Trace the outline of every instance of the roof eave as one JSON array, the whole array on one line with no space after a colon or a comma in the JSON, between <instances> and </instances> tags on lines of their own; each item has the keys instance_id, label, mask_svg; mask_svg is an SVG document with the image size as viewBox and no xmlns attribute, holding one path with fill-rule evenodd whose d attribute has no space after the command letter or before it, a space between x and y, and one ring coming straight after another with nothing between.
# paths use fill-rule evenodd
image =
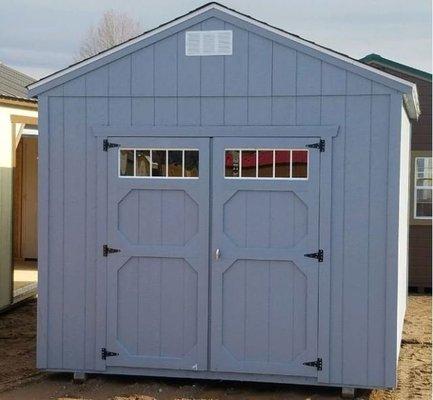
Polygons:
<instances>
[{"instance_id":1,"label":"roof eave","mask_svg":"<svg viewBox=\"0 0 433 400\"><path fill-rule=\"evenodd\" d=\"M37 99L31 98L20 98L11 96L1 95L0 96L0 104L12 105L29 108L36 109L38 108L38 103Z\"/></svg>"}]
</instances>

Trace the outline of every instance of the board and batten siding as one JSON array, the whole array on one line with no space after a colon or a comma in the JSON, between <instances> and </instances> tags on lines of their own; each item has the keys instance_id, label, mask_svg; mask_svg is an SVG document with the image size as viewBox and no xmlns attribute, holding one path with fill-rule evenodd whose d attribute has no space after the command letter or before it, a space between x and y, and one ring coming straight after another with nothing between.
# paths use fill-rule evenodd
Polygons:
<instances>
[{"instance_id":1,"label":"board and batten siding","mask_svg":"<svg viewBox=\"0 0 433 400\"><path fill-rule=\"evenodd\" d=\"M96 242L96 158L102 143L96 142L91 127L97 125L125 127L168 126L219 126L298 125L311 126L311 135L315 135L314 126L339 124L340 130L333 143L332 174L330 341L329 363L330 383L363 386L390 386L394 385L396 345L388 347L386 338L395 335L396 313L396 290L389 282L397 281L397 254L387 254L387 246L394 247L393 228L397 228L398 202L388 196L398 195L399 144L400 126L390 122L391 116L401 112L401 94L393 90L312 56L216 18L209 18L189 30L233 29L233 56L185 57L184 30L76 78L40 95L41 114L48 116L40 125L40 149L45 165L40 169L42 213L49 226L40 225L41 249L40 267L43 277L39 305L48 319L39 323L38 367L51 369L93 370L98 368L99 349L96 343L96 329L104 317L96 314L96 260L101 251Z\"/></svg>"}]
</instances>

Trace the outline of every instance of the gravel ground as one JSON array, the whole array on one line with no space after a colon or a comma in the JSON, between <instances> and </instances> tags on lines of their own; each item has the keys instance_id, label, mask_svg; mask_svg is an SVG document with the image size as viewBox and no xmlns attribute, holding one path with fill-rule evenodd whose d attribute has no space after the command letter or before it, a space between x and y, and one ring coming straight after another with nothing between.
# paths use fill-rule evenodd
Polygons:
<instances>
[{"instance_id":1,"label":"gravel ground","mask_svg":"<svg viewBox=\"0 0 433 400\"><path fill-rule=\"evenodd\" d=\"M297 400L339 399L340 390L334 389L287 385L261 384L242 382L194 381L186 380L94 375L82 385L73 384L70 374L39 373L35 367L35 349L36 301L31 301L0 316L0 400L45 400L49 399L60 400L66 399L107 400L232 400L286 400L290 399ZM409 299L399 366L399 382L396 390L388 391L361 391L358 395L358 399L371 400L392 400L431 399L432 313L431 295L411 295Z\"/></svg>"}]
</instances>

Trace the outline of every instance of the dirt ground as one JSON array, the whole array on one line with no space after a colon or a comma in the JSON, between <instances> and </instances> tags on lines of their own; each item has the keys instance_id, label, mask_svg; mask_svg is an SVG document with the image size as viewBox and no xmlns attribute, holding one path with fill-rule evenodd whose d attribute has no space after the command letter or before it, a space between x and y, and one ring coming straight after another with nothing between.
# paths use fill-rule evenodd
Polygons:
<instances>
[{"instance_id":1,"label":"dirt ground","mask_svg":"<svg viewBox=\"0 0 433 400\"><path fill-rule=\"evenodd\" d=\"M72 383L71 374L40 373L35 368L35 333L36 301L30 301L0 316L0 400L42 400L54 399L119 400L242 400L246 399L253 400L300 400L339 399L340 391L336 389L287 385L263 384L186 380L94 375L83 384L79 385ZM399 384L397 389L392 391L361 391L357 393L358 399L371 400L390 400L431 399L431 370L432 341L431 337L432 311L431 295L412 295L409 299L409 303L405 322L403 343L400 355L399 376Z\"/></svg>"}]
</instances>

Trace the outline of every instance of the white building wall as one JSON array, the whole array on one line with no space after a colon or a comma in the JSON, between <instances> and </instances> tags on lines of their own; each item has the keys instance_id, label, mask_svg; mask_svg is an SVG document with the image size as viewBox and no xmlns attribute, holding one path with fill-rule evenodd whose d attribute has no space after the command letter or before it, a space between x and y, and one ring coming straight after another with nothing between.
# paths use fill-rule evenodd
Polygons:
<instances>
[{"instance_id":1,"label":"white building wall","mask_svg":"<svg viewBox=\"0 0 433 400\"><path fill-rule=\"evenodd\" d=\"M11 116L14 115L38 118L38 114L37 110L24 107L19 107L5 104L0 106L0 309L10 304L12 293L12 209L13 187L13 172L15 149L17 144L16 136L21 128L21 124L11 123Z\"/></svg>"}]
</instances>

